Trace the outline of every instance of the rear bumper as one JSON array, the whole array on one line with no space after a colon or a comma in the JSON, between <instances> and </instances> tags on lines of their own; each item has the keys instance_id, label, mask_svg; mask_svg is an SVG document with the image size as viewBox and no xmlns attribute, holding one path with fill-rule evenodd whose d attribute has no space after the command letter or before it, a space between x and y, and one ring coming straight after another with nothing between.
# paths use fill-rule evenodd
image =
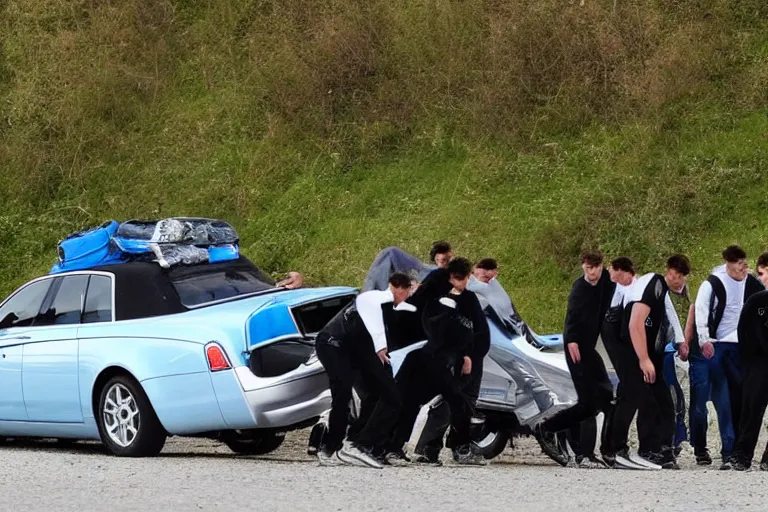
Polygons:
<instances>
[{"instance_id":1,"label":"rear bumper","mask_svg":"<svg viewBox=\"0 0 768 512\"><path fill-rule=\"evenodd\" d=\"M247 366L234 369L243 389L246 400L256 422L259 427L286 427L320 415L331 406L331 397L327 377L321 365L317 362L311 365L304 365L280 377L262 378L254 376Z\"/></svg>"},{"instance_id":2,"label":"rear bumper","mask_svg":"<svg viewBox=\"0 0 768 512\"><path fill-rule=\"evenodd\" d=\"M263 378L255 376L247 366L236 367L232 370L212 373L211 377L222 415L228 427L232 429L263 428L286 428L318 416L331 407L331 398L326 374L320 363L316 362L311 365L302 365L289 373L276 377Z\"/></svg>"}]
</instances>

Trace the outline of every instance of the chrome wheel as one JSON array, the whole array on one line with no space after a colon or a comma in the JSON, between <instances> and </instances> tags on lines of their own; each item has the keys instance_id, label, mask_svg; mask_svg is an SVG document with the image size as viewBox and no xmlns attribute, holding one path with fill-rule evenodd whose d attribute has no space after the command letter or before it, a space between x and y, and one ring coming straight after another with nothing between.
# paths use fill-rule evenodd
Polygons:
<instances>
[{"instance_id":1,"label":"chrome wheel","mask_svg":"<svg viewBox=\"0 0 768 512\"><path fill-rule=\"evenodd\" d=\"M123 448L130 446L135 440L139 430L140 420L138 405L130 391L120 383L115 383L110 387L105 396L103 406L103 418L105 430L112 441Z\"/></svg>"}]
</instances>

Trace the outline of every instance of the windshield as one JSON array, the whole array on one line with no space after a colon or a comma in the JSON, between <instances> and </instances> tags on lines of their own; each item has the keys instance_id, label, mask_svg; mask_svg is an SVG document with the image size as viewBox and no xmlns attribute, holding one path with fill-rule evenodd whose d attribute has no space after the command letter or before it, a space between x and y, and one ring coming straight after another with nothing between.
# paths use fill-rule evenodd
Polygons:
<instances>
[{"instance_id":1,"label":"windshield","mask_svg":"<svg viewBox=\"0 0 768 512\"><path fill-rule=\"evenodd\" d=\"M271 279L256 268L226 268L175 276L171 275L171 281L177 292L183 305L187 307L193 307L229 298L277 289Z\"/></svg>"}]
</instances>

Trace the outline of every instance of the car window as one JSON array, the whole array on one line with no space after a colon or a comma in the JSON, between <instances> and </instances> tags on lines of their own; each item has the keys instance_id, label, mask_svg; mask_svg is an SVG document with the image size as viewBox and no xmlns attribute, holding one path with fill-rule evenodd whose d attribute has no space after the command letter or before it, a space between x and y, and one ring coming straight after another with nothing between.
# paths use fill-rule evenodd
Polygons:
<instances>
[{"instance_id":1,"label":"car window","mask_svg":"<svg viewBox=\"0 0 768 512\"><path fill-rule=\"evenodd\" d=\"M0 309L0 328L30 326L38 314L53 279L45 279L30 284L21 289L8 300Z\"/></svg>"},{"instance_id":2,"label":"car window","mask_svg":"<svg viewBox=\"0 0 768 512\"><path fill-rule=\"evenodd\" d=\"M112 321L112 281L110 277L99 275L92 275L88 285L82 323L87 323L108 322Z\"/></svg>"},{"instance_id":3,"label":"car window","mask_svg":"<svg viewBox=\"0 0 768 512\"><path fill-rule=\"evenodd\" d=\"M54 325L79 324L86 284L88 280L89 275L75 275L61 278L61 283L51 304L45 312L41 313L39 317L35 320L33 325Z\"/></svg>"},{"instance_id":4,"label":"car window","mask_svg":"<svg viewBox=\"0 0 768 512\"><path fill-rule=\"evenodd\" d=\"M210 271L187 275L182 277L178 276L171 279L183 305L189 307L242 295L275 289L275 285L267 281L266 277L260 272L256 270L240 269L223 269L215 271Z\"/></svg>"}]
</instances>

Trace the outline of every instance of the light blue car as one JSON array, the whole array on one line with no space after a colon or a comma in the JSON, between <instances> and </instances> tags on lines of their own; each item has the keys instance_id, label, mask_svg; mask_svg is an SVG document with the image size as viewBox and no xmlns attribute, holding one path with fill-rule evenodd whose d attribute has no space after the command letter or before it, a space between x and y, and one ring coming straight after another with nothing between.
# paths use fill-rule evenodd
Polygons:
<instances>
[{"instance_id":1,"label":"light blue car","mask_svg":"<svg viewBox=\"0 0 768 512\"><path fill-rule=\"evenodd\" d=\"M151 456L159 453L169 435L219 438L237 453L258 454L270 452L282 443L286 431L312 424L330 405L327 377L313 354L314 335L358 293L355 289L344 287L287 290L279 287L242 256L236 260L164 269L155 263L134 261L45 276L23 285L0 305L0 441L23 436L101 440L111 453L123 456Z\"/></svg>"}]
</instances>

